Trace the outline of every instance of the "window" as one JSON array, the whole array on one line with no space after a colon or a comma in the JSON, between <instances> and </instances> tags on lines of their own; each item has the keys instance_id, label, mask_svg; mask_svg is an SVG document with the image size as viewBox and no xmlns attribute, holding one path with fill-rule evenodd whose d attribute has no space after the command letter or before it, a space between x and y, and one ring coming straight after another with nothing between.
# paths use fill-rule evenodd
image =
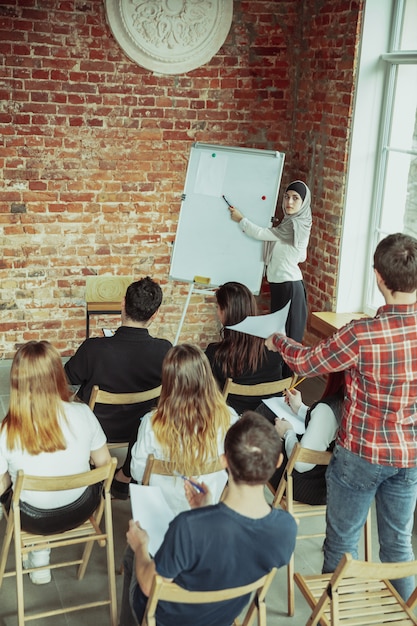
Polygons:
<instances>
[{"instance_id":1,"label":"window","mask_svg":"<svg viewBox=\"0 0 417 626\"><path fill-rule=\"evenodd\" d=\"M417 30L417 0L393 0L382 3L378 0L366 0L352 139L337 299L337 311L364 311L371 314L383 301L376 287L372 267L372 256L377 243L389 233L403 232L417 237Z\"/></svg>"}]
</instances>

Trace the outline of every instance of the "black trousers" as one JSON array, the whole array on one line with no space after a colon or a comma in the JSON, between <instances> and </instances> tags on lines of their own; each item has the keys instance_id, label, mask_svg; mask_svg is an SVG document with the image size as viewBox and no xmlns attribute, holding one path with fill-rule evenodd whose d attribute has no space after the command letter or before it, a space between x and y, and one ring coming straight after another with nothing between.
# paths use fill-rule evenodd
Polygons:
<instances>
[{"instance_id":1,"label":"black trousers","mask_svg":"<svg viewBox=\"0 0 417 626\"><path fill-rule=\"evenodd\" d=\"M271 313L282 309L291 300L286 326L286 335L298 342L302 342L306 326L308 314L306 293L303 281L289 281L281 283L269 283L271 299Z\"/></svg>"},{"instance_id":2,"label":"black trousers","mask_svg":"<svg viewBox=\"0 0 417 626\"><path fill-rule=\"evenodd\" d=\"M25 502L20 501L21 523L22 529L27 532L38 534L45 534L64 532L80 525L86 521L94 512L99 505L102 494L102 484L90 485L77 500L64 506L50 509L44 509L33 506ZM11 486L1 497L1 501L5 504L6 510L10 509L12 494Z\"/></svg>"}]
</instances>

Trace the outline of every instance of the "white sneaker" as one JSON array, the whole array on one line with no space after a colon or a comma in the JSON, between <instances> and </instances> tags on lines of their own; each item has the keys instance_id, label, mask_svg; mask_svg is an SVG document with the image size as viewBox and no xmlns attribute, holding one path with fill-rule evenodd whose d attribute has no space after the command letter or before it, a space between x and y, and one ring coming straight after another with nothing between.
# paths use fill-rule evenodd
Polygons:
<instances>
[{"instance_id":1,"label":"white sneaker","mask_svg":"<svg viewBox=\"0 0 417 626\"><path fill-rule=\"evenodd\" d=\"M28 565L28 569L34 567L39 567L44 566L49 564L50 558L50 548L29 552ZM33 584L41 585L49 583L51 580L51 569L44 569L28 573Z\"/></svg>"}]
</instances>

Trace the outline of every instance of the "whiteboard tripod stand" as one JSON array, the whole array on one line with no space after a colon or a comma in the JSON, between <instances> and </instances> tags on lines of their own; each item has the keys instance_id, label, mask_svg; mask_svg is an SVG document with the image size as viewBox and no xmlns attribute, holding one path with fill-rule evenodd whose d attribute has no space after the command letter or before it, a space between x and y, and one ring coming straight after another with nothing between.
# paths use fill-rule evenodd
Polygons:
<instances>
[{"instance_id":1,"label":"whiteboard tripod stand","mask_svg":"<svg viewBox=\"0 0 417 626\"><path fill-rule=\"evenodd\" d=\"M184 305L181 318L179 324L173 345L177 345L182 328L189 305L192 295L194 294L214 295L215 293L213 286L209 286L209 280L202 277L195 277L194 281L190 283L189 289ZM195 285L199 285L197 289ZM202 279L199 281L198 279Z\"/></svg>"}]
</instances>

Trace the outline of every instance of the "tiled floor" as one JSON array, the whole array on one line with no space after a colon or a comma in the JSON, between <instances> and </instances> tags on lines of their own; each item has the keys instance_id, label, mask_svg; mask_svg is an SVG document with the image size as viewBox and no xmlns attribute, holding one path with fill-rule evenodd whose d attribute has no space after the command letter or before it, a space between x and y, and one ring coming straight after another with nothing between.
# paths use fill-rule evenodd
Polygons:
<instances>
[{"instance_id":1,"label":"tiled floor","mask_svg":"<svg viewBox=\"0 0 417 626\"><path fill-rule=\"evenodd\" d=\"M105 551L95 546L84 580L80 582L75 578L75 569L69 568L53 570L51 583L40 587L34 585L25 577L25 595L27 609L41 607L46 610L58 607L71 601L71 597L78 600L83 596L94 599L95 594L104 593L106 588L105 565ZM296 607L294 617L289 618L286 613L286 568L278 572L267 598L268 626L301 626L306 623L310 612L306 603L296 587ZM34 626L93 626L109 624L108 611L104 607L57 617L53 617L33 621ZM295 570L306 573L320 572L322 563L322 538L301 540L296 547L295 560ZM125 546L125 534L130 516L130 503L113 500L113 510L116 565L121 562ZM15 583L14 578L6 578L0 591L0 626L17 626ZM0 362L0 420L4 416L8 406L8 388L10 362ZM305 380L300 386L306 403L310 403L319 397L323 385L321 380ZM117 575L118 600L121 596L122 575ZM376 535L375 523L373 527L374 558L377 558ZM3 519L0 523L0 541L2 542L6 523ZM323 520L314 520L314 526L324 528ZM124 451L115 451L121 459Z\"/></svg>"}]
</instances>

